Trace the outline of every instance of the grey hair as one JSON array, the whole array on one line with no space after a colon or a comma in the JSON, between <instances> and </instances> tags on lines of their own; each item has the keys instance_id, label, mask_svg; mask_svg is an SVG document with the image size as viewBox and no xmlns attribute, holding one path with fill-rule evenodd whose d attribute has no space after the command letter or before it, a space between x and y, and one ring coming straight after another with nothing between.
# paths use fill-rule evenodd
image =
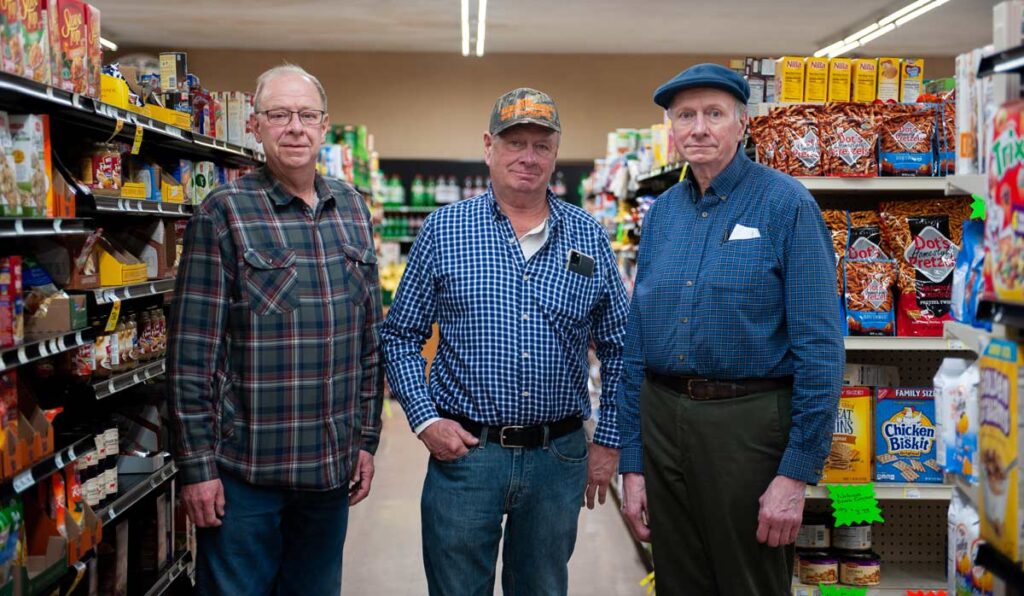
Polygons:
<instances>
[{"instance_id":1,"label":"grey hair","mask_svg":"<svg viewBox=\"0 0 1024 596\"><path fill-rule=\"evenodd\" d=\"M264 72L258 77L255 95L254 106L257 111L259 110L261 96L265 87L269 82L278 77L283 75L290 74L298 75L306 78L314 84L319 94L323 110L327 112L327 97L324 88L318 79L299 66L292 64L286 63L282 65L274 67Z\"/></svg>"},{"instance_id":2,"label":"grey hair","mask_svg":"<svg viewBox=\"0 0 1024 596\"><path fill-rule=\"evenodd\" d=\"M743 116L749 114L748 110L748 106L738 98L735 98L736 104L736 113L737 119L741 120Z\"/></svg>"}]
</instances>

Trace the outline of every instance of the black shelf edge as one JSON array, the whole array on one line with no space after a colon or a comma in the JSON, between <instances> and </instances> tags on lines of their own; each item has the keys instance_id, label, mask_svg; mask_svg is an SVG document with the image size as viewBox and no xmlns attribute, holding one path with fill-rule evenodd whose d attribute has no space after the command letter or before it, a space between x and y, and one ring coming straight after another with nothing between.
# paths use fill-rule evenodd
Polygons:
<instances>
[{"instance_id":1,"label":"black shelf edge","mask_svg":"<svg viewBox=\"0 0 1024 596\"><path fill-rule=\"evenodd\" d=\"M155 583L145 594L145 596L159 596L165 593L183 573L185 573L192 561L192 555L190 551L182 551L177 554L174 559L162 573Z\"/></svg>"},{"instance_id":2,"label":"black shelf edge","mask_svg":"<svg viewBox=\"0 0 1024 596\"><path fill-rule=\"evenodd\" d=\"M74 461L79 457L95 449L95 439L91 436L86 436L65 447L56 450L51 454L36 462L10 479L0 484L0 499L6 499L21 494Z\"/></svg>"},{"instance_id":3,"label":"black shelf edge","mask_svg":"<svg viewBox=\"0 0 1024 596\"><path fill-rule=\"evenodd\" d=\"M94 333L92 329L86 328L80 330L39 338L31 338L21 345L3 349L0 353L0 373L5 371L44 358L76 348L94 340Z\"/></svg>"},{"instance_id":4,"label":"black shelf edge","mask_svg":"<svg viewBox=\"0 0 1024 596\"><path fill-rule=\"evenodd\" d=\"M113 522L124 513L128 511L146 497L175 476L178 470L175 462L171 461L148 476L144 481L140 482L117 497L112 503L99 510L96 514L100 521L105 525Z\"/></svg>"},{"instance_id":5,"label":"black shelf edge","mask_svg":"<svg viewBox=\"0 0 1024 596\"><path fill-rule=\"evenodd\" d=\"M93 193L91 202L86 199L85 204L79 203L78 207L84 211L98 213L152 216L175 218L184 218L191 217L193 213L193 205L185 203L174 203L159 201L152 201L140 199L132 199Z\"/></svg>"},{"instance_id":6,"label":"black shelf edge","mask_svg":"<svg viewBox=\"0 0 1024 596\"><path fill-rule=\"evenodd\" d=\"M87 218L35 218L13 217L0 217L0 238L16 238L42 236L73 235L85 235L94 231L92 220Z\"/></svg>"},{"instance_id":7,"label":"black shelf edge","mask_svg":"<svg viewBox=\"0 0 1024 596\"><path fill-rule=\"evenodd\" d=\"M670 164L663 167L653 169L649 173L638 176L636 180L638 184L640 184L674 174L677 176L682 169L683 165L680 161L676 163Z\"/></svg>"},{"instance_id":8,"label":"black shelf edge","mask_svg":"<svg viewBox=\"0 0 1024 596\"><path fill-rule=\"evenodd\" d=\"M1020 565L998 551L989 544L983 543L979 545L976 557L976 564L983 567L1002 580L1008 585L1020 590L1024 589L1024 570Z\"/></svg>"},{"instance_id":9,"label":"black shelf edge","mask_svg":"<svg viewBox=\"0 0 1024 596\"><path fill-rule=\"evenodd\" d=\"M982 58L979 64L977 77L986 77L995 74L1011 74L1024 72L1024 45L1000 51L988 56Z\"/></svg>"},{"instance_id":10,"label":"black shelf edge","mask_svg":"<svg viewBox=\"0 0 1024 596\"><path fill-rule=\"evenodd\" d=\"M992 300L983 300L979 303L978 310L978 317L983 319L990 320L995 323L1004 325L1020 329L1024 329L1024 305L1004 303Z\"/></svg>"},{"instance_id":11,"label":"black shelf edge","mask_svg":"<svg viewBox=\"0 0 1024 596\"><path fill-rule=\"evenodd\" d=\"M139 384L165 373L166 369L165 361L161 358L160 360L148 363L129 372L114 376L108 379L92 383L96 399L100 400Z\"/></svg>"},{"instance_id":12,"label":"black shelf edge","mask_svg":"<svg viewBox=\"0 0 1024 596\"><path fill-rule=\"evenodd\" d=\"M93 297L97 305L110 304L117 300L121 301L154 296L173 292L175 281L174 277L135 284L120 286L101 287L88 291Z\"/></svg>"}]
</instances>

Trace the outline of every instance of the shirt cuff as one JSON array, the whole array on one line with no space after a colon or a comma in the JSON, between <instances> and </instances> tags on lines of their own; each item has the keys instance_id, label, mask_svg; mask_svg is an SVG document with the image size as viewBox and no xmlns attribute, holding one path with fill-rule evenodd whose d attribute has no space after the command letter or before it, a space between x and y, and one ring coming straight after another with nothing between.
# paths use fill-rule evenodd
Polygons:
<instances>
[{"instance_id":1,"label":"shirt cuff","mask_svg":"<svg viewBox=\"0 0 1024 596\"><path fill-rule=\"evenodd\" d=\"M376 428L368 431L365 428L361 434L362 441L360 447L361 450L366 451L372 455L375 455L380 441L380 428Z\"/></svg>"},{"instance_id":2,"label":"shirt cuff","mask_svg":"<svg viewBox=\"0 0 1024 596\"><path fill-rule=\"evenodd\" d=\"M442 418L439 417L433 417L426 420L418 425L413 429L415 434L418 436L428 427Z\"/></svg>"},{"instance_id":3,"label":"shirt cuff","mask_svg":"<svg viewBox=\"0 0 1024 596\"><path fill-rule=\"evenodd\" d=\"M219 478L218 468L215 460L215 456L213 452L209 451L183 458L175 458L181 480L183 485L195 484L212 480Z\"/></svg>"},{"instance_id":4,"label":"shirt cuff","mask_svg":"<svg viewBox=\"0 0 1024 596\"><path fill-rule=\"evenodd\" d=\"M643 473L643 448L640 444L633 446L623 446L620 451L619 466L619 474L634 473Z\"/></svg>"},{"instance_id":5,"label":"shirt cuff","mask_svg":"<svg viewBox=\"0 0 1024 596\"><path fill-rule=\"evenodd\" d=\"M824 457L810 454L788 446L784 453L777 474L815 485L820 479L823 471Z\"/></svg>"}]
</instances>

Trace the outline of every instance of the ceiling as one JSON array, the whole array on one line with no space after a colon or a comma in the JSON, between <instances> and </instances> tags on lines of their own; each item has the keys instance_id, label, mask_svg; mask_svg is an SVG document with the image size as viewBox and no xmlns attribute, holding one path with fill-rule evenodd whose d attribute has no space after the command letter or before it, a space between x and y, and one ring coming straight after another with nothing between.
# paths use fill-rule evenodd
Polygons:
<instances>
[{"instance_id":1,"label":"ceiling","mask_svg":"<svg viewBox=\"0 0 1024 596\"><path fill-rule=\"evenodd\" d=\"M907 4L911 0L688 0L490 0L488 6L486 53L602 53L732 55L806 55ZM104 36L125 47L204 48L410 52L460 52L460 0L175 0L91 0L101 10ZM862 51L873 56L952 56L992 42L992 0L953 0L871 43ZM474 14L477 0L469 0Z\"/></svg>"}]
</instances>

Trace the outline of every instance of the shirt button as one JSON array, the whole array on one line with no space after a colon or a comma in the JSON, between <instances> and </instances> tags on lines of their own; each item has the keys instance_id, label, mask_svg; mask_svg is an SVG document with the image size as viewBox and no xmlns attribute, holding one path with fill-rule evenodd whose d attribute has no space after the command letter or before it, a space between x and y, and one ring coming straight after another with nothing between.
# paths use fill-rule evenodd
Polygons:
<instances>
[{"instance_id":1,"label":"shirt button","mask_svg":"<svg viewBox=\"0 0 1024 596\"><path fill-rule=\"evenodd\" d=\"M686 324L684 323L688 323L689 320L688 317L683 317L679 319L680 322Z\"/></svg>"},{"instance_id":2,"label":"shirt button","mask_svg":"<svg viewBox=\"0 0 1024 596\"><path fill-rule=\"evenodd\" d=\"M530 275L526 274L523 277L524 282L529 280L529 276Z\"/></svg>"},{"instance_id":3,"label":"shirt button","mask_svg":"<svg viewBox=\"0 0 1024 596\"><path fill-rule=\"evenodd\" d=\"M521 394L522 397L526 398L530 396L529 392L527 391L523 391Z\"/></svg>"},{"instance_id":4,"label":"shirt button","mask_svg":"<svg viewBox=\"0 0 1024 596\"><path fill-rule=\"evenodd\" d=\"M686 282L686 286L691 287L689 286L693 286L693 281L691 280L687 280Z\"/></svg>"},{"instance_id":5,"label":"shirt button","mask_svg":"<svg viewBox=\"0 0 1024 596\"><path fill-rule=\"evenodd\" d=\"M528 359L529 358L529 354L528 352L524 352L523 351L522 356L524 359Z\"/></svg>"},{"instance_id":6,"label":"shirt button","mask_svg":"<svg viewBox=\"0 0 1024 596\"><path fill-rule=\"evenodd\" d=\"M684 355L679 355L678 358L679 361L684 361L686 360L686 356Z\"/></svg>"},{"instance_id":7,"label":"shirt button","mask_svg":"<svg viewBox=\"0 0 1024 596\"><path fill-rule=\"evenodd\" d=\"M529 315L527 314L523 314L522 316L522 320L529 320Z\"/></svg>"},{"instance_id":8,"label":"shirt button","mask_svg":"<svg viewBox=\"0 0 1024 596\"><path fill-rule=\"evenodd\" d=\"M706 212L702 212L701 217L703 218L707 218L709 214L705 211Z\"/></svg>"},{"instance_id":9,"label":"shirt button","mask_svg":"<svg viewBox=\"0 0 1024 596\"><path fill-rule=\"evenodd\" d=\"M516 242L516 239L512 237L508 238L508 243L512 244L512 243Z\"/></svg>"}]
</instances>

